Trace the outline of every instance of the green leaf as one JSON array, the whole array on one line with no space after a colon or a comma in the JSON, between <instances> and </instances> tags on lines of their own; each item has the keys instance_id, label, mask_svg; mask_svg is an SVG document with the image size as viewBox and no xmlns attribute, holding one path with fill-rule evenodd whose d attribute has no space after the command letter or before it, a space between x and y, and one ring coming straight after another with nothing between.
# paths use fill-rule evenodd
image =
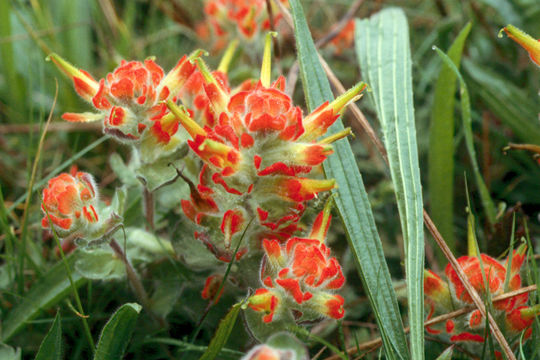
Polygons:
<instances>
[{"instance_id":1,"label":"green leaf","mask_svg":"<svg viewBox=\"0 0 540 360\"><path fill-rule=\"evenodd\" d=\"M6 344L0 343L0 359L5 360L21 360L21 352L20 348L14 349Z\"/></svg>"},{"instance_id":2,"label":"green leaf","mask_svg":"<svg viewBox=\"0 0 540 360\"><path fill-rule=\"evenodd\" d=\"M423 298L424 245L422 188L420 179L413 100L411 56L410 52L408 24L404 12L396 8L388 8L374 15L368 20L356 20L356 48L363 79L369 83L372 89L370 97L374 102L382 128L388 157L391 176L395 191L404 241L405 262L410 332L411 358L420 360L424 358L424 321Z\"/></svg>"},{"instance_id":3,"label":"green leaf","mask_svg":"<svg viewBox=\"0 0 540 360\"><path fill-rule=\"evenodd\" d=\"M81 250L81 255L75 264L75 269L79 274L88 279L97 280L103 280L120 279L125 277L125 265L121 259L117 257L112 249L106 247L101 248L97 248L90 250Z\"/></svg>"},{"instance_id":4,"label":"green leaf","mask_svg":"<svg viewBox=\"0 0 540 360\"><path fill-rule=\"evenodd\" d=\"M53 306L72 292L71 285L66 272L66 268L64 263L60 261L52 267L49 271L36 281L32 288L25 294L24 299L9 312L3 323L2 341L7 341L29 321L35 318L41 310L45 310ZM78 272L73 272L72 277L75 287L79 287L86 281ZM67 264L72 267L81 254L79 252L75 252L66 257Z\"/></svg>"},{"instance_id":5,"label":"green leaf","mask_svg":"<svg viewBox=\"0 0 540 360\"><path fill-rule=\"evenodd\" d=\"M451 346L448 348L435 359L437 360L451 360L452 358L454 346Z\"/></svg>"},{"instance_id":6,"label":"green leaf","mask_svg":"<svg viewBox=\"0 0 540 360\"><path fill-rule=\"evenodd\" d=\"M477 161L473 138L471 111L469 92L466 84L458 69L447 55L439 49L435 47L434 48L447 66L455 73L459 80L460 84L461 110L463 122L463 128L465 137L465 141L473 169L474 176L486 218L490 224L494 224L496 220L496 209L486 185L484 181Z\"/></svg>"},{"instance_id":7,"label":"green leaf","mask_svg":"<svg viewBox=\"0 0 540 360\"><path fill-rule=\"evenodd\" d=\"M120 360L123 356L134 329L139 314L142 308L139 304L133 303L128 303L121 306L111 317L104 327L101 334L95 353L94 360Z\"/></svg>"},{"instance_id":8,"label":"green leaf","mask_svg":"<svg viewBox=\"0 0 540 360\"><path fill-rule=\"evenodd\" d=\"M116 175L120 180L122 184L130 186L141 184L137 178L134 170L126 164L118 153L114 153L109 156L109 164L111 168Z\"/></svg>"},{"instance_id":9,"label":"green leaf","mask_svg":"<svg viewBox=\"0 0 540 360\"><path fill-rule=\"evenodd\" d=\"M44 339L41 344L37 354L35 360L62 360L62 331L61 322L60 311L58 311L54 321L49 331Z\"/></svg>"},{"instance_id":10,"label":"green leaf","mask_svg":"<svg viewBox=\"0 0 540 360\"><path fill-rule=\"evenodd\" d=\"M449 67L443 64L437 78L431 119L430 138L428 156L428 184L430 203L430 213L435 224L451 250L455 249L453 212L454 168L454 114L455 94L457 82L457 76ZM464 45L471 28L471 23L468 23L461 31L447 53L455 65L459 66ZM437 253L441 262L445 263L444 255L439 249Z\"/></svg>"},{"instance_id":11,"label":"green leaf","mask_svg":"<svg viewBox=\"0 0 540 360\"><path fill-rule=\"evenodd\" d=\"M466 72L473 80L472 84L474 91L483 101L486 105L497 117L503 123L510 128L518 139L522 142L536 144L540 143L540 128L536 122L531 120L537 118L540 108L540 104L535 93L528 92L514 85L497 73L484 68L464 59L463 64Z\"/></svg>"},{"instance_id":12,"label":"green leaf","mask_svg":"<svg viewBox=\"0 0 540 360\"><path fill-rule=\"evenodd\" d=\"M333 144L335 152L323 163L327 178L335 178L339 187L335 191L338 195L336 202L341 218L346 227L349 244L354 256L361 279L373 309L375 318L381 331L385 354L388 359L409 359L406 339L395 294L368 198L354 155L347 139L342 139ZM334 99L330 86L321 65L302 9L298 0L289 0L295 26L295 32L301 76L308 107L313 110L322 103ZM328 136L344 129L341 119L337 120L329 129Z\"/></svg>"},{"instance_id":13,"label":"green leaf","mask_svg":"<svg viewBox=\"0 0 540 360\"><path fill-rule=\"evenodd\" d=\"M257 340L262 343L264 343L274 334L289 328L290 327L296 325L295 321L290 311L282 311L272 322L268 323L263 322L261 313L255 311L250 308L248 308L243 311L245 322L250 334Z\"/></svg>"},{"instance_id":14,"label":"green leaf","mask_svg":"<svg viewBox=\"0 0 540 360\"><path fill-rule=\"evenodd\" d=\"M295 355L293 359L300 360L305 360L309 359L309 354L305 345L301 342L293 335L287 332L280 332L271 336L266 343L268 345L274 348L284 350L288 350L293 351Z\"/></svg>"},{"instance_id":15,"label":"green leaf","mask_svg":"<svg viewBox=\"0 0 540 360\"><path fill-rule=\"evenodd\" d=\"M226 343L232 331L241 308L242 303L236 303L232 308L225 317L225 318L220 321L218 328L207 349L203 355L201 356L199 360L212 360L216 358L219 354L221 350Z\"/></svg>"}]
</instances>

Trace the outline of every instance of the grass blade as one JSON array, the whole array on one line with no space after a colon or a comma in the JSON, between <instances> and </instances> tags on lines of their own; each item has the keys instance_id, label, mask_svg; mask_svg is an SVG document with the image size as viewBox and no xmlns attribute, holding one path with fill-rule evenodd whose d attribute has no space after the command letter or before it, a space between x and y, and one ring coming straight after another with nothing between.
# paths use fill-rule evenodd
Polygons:
<instances>
[{"instance_id":1,"label":"grass blade","mask_svg":"<svg viewBox=\"0 0 540 360\"><path fill-rule=\"evenodd\" d=\"M455 73L459 80L460 86L461 108L466 147L470 157L474 176L486 218L492 226L496 220L496 209L486 185L482 177L481 171L479 167L474 146L473 137L470 99L467 85L458 69L447 55L439 49L435 47L434 48L445 64Z\"/></svg>"},{"instance_id":2,"label":"grass blade","mask_svg":"<svg viewBox=\"0 0 540 360\"><path fill-rule=\"evenodd\" d=\"M139 314L142 308L139 304L133 303L128 303L121 306L111 317L104 327L101 334L95 353L94 360L118 360L122 359L134 329Z\"/></svg>"},{"instance_id":3,"label":"grass blade","mask_svg":"<svg viewBox=\"0 0 540 360\"><path fill-rule=\"evenodd\" d=\"M60 312L58 311L52 326L44 339L41 344L38 352L36 356L35 360L62 360L62 332Z\"/></svg>"},{"instance_id":4,"label":"grass blade","mask_svg":"<svg viewBox=\"0 0 540 360\"><path fill-rule=\"evenodd\" d=\"M540 128L536 122L530 120L537 118L540 106L536 99L535 94L518 87L496 73L464 59L463 64L467 74L473 81L472 85L474 92L482 99L485 104L498 119L512 130L516 137L522 142L536 144L540 143Z\"/></svg>"},{"instance_id":5,"label":"grass blade","mask_svg":"<svg viewBox=\"0 0 540 360\"><path fill-rule=\"evenodd\" d=\"M350 247L354 255L361 279L373 309L375 317L380 329L386 355L388 359L409 359L407 343L395 294L368 198L364 185L348 140L342 139L333 144L335 152L324 162L324 169L327 177L336 179L340 187L334 191L338 194L336 202L341 218L346 228ZM325 101L331 101L333 97L328 80L322 68L301 6L298 0L289 0L294 22L300 72L309 109L313 110ZM329 130L329 135L340 131L344 128L342 123L339 119Z\"/></svg>"},{"instance_id":6,"label":"grass blade","mask_svg":"<svg viewBox=\"0 0 540 360\"><path fill-rule=\"evenodd\" d=\"M8 313L3 323L2 341L6 342L29 321L36 317L41 310L45 310L51 307L67 296L72 292L72 288L66 272L65 264L62 262L57 262L47 273L43 275L25 295L24 299ZM72 276L73 283L76 288L80 287L86 280L79 274L73 271ZM65 258L68 265L72 269L80 253L76 252Z\"/></svg>"},{"instance_id":7,"label":"grass blade","mask_svg":"<svg viewBox=\"0 0 540 360\"><path fill-rule=\"evenodd\" d=\"M420 360L424 358L424 336L423 281L424 257L423 208L422 191L418 158L413 102L412 79L412 71L407 19L402 9L388 8L366 20L356 20L356 47L362 75L372 88L372 96L383 131L392 181L394 185L404 240L410 338L411 358Z\"/></svg>"},{"instance_id":8,"label":"grass blade","mask_svg":"<svg viewBox=\"0 0 540 360\"><path fill-rule=\"evenodd\" d=\"M457 82L457 76L449 67L443 64L439 73L435 87L435 93L431 121L430 138L428 156L428 182L431 216L451 250L455 250L453 211L454 169L454 114L455 94ZM471 23L468 23L460 32L448 51L448 55L456 66L459 66L465 42L471 29ZM438 251L438 257L442 264L446 261L444 256Z\"/></svg>"},{"instance_id":9,"label":"grass blade","mask_svg":"<svg viewBox=\"0 0 540 360\"><path fill-rule=\"evenodd\" d=\"M236 303L232 308L225 317L221 321L218 328L207 349L204 353L198 360L212 360L216 358L219 354L223 347L226 343L232 331L241 308L242 303Z\"/></svg>"}]
</instances>

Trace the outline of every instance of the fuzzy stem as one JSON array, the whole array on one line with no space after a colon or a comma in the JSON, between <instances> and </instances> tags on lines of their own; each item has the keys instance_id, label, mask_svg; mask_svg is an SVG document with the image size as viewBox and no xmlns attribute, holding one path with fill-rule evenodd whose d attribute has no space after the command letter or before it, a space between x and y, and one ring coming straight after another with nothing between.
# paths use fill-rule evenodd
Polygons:
<instances>
[{"instance_id":1,"label":"fuzzy stem","mask_svg":"<svg viewBox=\"0 0 540 360\"><path fill-rule=\"evenodd\" d=\"M149 189L145 187L144 190L143 194L144 198L144 208L145 216L147 223L147 229L151 231L155 230L154 229L154 197L153 193Z\"/></svg>"}]
</instances>

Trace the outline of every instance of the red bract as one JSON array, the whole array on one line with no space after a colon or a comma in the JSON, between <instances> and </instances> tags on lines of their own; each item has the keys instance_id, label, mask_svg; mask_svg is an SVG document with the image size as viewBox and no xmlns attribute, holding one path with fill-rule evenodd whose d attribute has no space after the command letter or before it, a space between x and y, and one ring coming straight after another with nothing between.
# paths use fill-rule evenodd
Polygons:
<instances>
[{"instance_id":1,"label":"red bract","mask_svg":"<svg viewBox=\"0 0 540 360\"><path fill-rule=\"evenodd\" d=\"M197 235L219 259L230 261L232 253L250 219L254 219L245 235L246 239L239 253L245 253L249 248L260 249L262 238L287 239L298 229L297 223L305 208L305 202L311 200L320 192L332 189L336 185L334 180L315 179L307 177L314 166L320 165L333 150L329 142L345 136L346 132L328 141L315 142L337 118L345 106L366 86L359 84L331 103L325 103L310 115L303 117L301 109L293 105L291 98L284 92L285 80L281 77L273 83L265 85L262 80L254 85L244 83L240 89L229 89L226 83L213 75L202 61L198 61L200 75L189 84L191 88L204 90L205 98L215 120L215 125L200 126L192 117L191 113L168 102L169 107L192 138L187 144L205 163L199 177L199 184L191 187L191 200L182 200L182 208L187 216L207 230ZM212 230L217 222L222 234Z\"/></svg>"},{"instance_id":2,"label":"red bract","mask_svg":"<svg viewBox=\"0 0 540 360\"><path fill-rule=\"evenodd\" d=\"M206 300L213 300L217 302L223 293L224 288L220 288L224 278L224 276L220 274L213 274L206 279L204 287L202 292L201 297ZM219 290L219 295L218 293Z\"/></svg>"},{"instance_id":3,"label":"red bract","mask_svg":"<svg viewBox=\"0 0 540 360\"><path fill-rule=\"evenodd\" d=\"M89 226L95 225L99 220L97 209L98 194L96 185L91 175L84 172L77 172L73 175L63 173L56 177L49 180L47 188L43 190L41 206L44 214L42 221L42 226L47 229L50 225L49 220L50 219L55 230L63 237L80 230L82 233Z\"/></svg>"},{"instance_id":4,"label":"red bract","mask_svg":"<svg viewBox=\"0 0 540 360\"><path fill-rule=\"evenodd\" d=\"M331 40L331 44L334 46L336 54L340 54L346 49L350 49L354 43L355 24L355 20L351 18L347 23L344 28L340 31L338 35Z\"/></svg>"},{"instance_id":5,"label":"red bract","mask_svg":"<svg viewBox=\"0 0 540 360\"><path fill-rule=\"evenodd\" d=\"M133 61L122 61L119 67L98 82L93 79L88 73L77 69L57 55L53 54L49 56L57 66L72 79L77 93L94 106L99 113L85 113L79 114L67 113L62 116L65 120L75 122L83 122L94 121L102 119L104 132L124 142L136 143L148 134L155 145L167 145L178 130L178 123L174 116L170 115L166 106L163 101L175 99L181 88L196 67L187 56L182 57L175 67L166 75L161 67L149 58L143 62Z\"/></svg>"},{"instance_id":6,"label":"red bract","mask_svg":"<svg viewBox=\"0 0 540 360\"><path fill-rule=\"evenodd\" d=\"M274 292L279 299L286 304L288 309L294 309L302 313L323 315L337 319L344 317L344 299L339 295L331 293L343 286L345 281L341 266L335 257L330 257L330 250L323 242L330 219L329 210L320 213L308 238L291 237L283 245L275 239L264 239L263 246L266 258L261 270L261 281L264 286L264 290ZM262 319L267 322L273 319Z\"/></svg>"}]
</instances>

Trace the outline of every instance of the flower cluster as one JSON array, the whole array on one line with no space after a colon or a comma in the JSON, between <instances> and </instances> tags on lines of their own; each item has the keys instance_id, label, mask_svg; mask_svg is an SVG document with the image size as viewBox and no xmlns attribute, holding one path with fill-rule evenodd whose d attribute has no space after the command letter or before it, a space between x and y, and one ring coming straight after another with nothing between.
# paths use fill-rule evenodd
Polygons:
<instances>
[{"instance_id":1,"label":"flower cluster","mask_svg":"<svg viewBox=\"0 0 540 360\"><path fill-rule=\"evenodd\" d=\"M202 60L198 59L199 70L202 76L202 87L212 113L213 126L201 126L192 117L190 112L168 101L169 107L192 138L187 144L204 163L197 186L189 181L192 197L181 201L182 209L186 216L205 230L194 233L217 258L223 261L230 261L245 229L245 237L249 242L240 247L236 257L242 256L250 248L260 249L263 238L286 239L299 229L298 222L305 208L305 202L314 198L319 192L332 189L335 185L335 180L315 179L306 177L314 166L320 165L332 151L331 142L348 134L348 132L317 141L335 121L347 104L355 99L365 85L359 84L331 103L325 103L309 115L304 117L300 108L293 105L290 97L284 92L285 82L283 76L270 85L269 49L271 40L268 36L260 82L254 85L245 85L233 91L208 70Z\"/></svg>"},{"instance_id":2,"label":"flower cluster","mask_svg":"<svg viewBox=\"0 0 540 360\"><path fill-rule=\"evenodd\" d=\"M504 293L516 290L521 287L521 279L520 270L525 259L526 245L521 245L503 264L485 254L478 256L463 256L456 260L462 268L471 284L481 295L495 297ZM425 270L424 283L426 302L430 307L428 318L432 317L436 310L443 312L450 312L455 310L454 306L460 307L474 304L454 269L448 264L445 270L445 274L449 281L449 285L436 274L429 270ZM525 293L504 299L493 302L493 317L498 320L500 328L506 332L506 338L511 339L525 330L524 340L531 336L531 325L540 308L526 306L529 294ZM432 334L446 334L452 342L462 342L466 344L483 343L485 339L485 328L486 320L482 316L479 310L475 310L467 315L460 318L447 320L445 324L440 329L438 326L428 327L427 331Z\"/></svg>"},{"instance_id":3,"label":"flower cluster","mask_svg":"<svg viewBox=\"0 0 540 360\"><path fill-rule=\"evenodd\" d=\"M206 0L204 8L207 20L211 26L212 30L216 37L220 38L232 33L237 33L243 38L247 40L252 40L263 31L271 29L270 22L267 12L265 0ZM277 15L274 16L274 28L281 19L281 15L274 11ZM286 0L282 0L285 4Z\"/></svg>"},{"instance_id":4,"label":"flower cluster","mask_svg":"<svg viewBox=\"0 0 540 360\"><path fill-rule=\"evenodd\" d=\"M47 188L44 189L42 195L42 208L44 215L42 219L42 226L47 229L51 224L59 235L63 237L76 232L86 231L87 229L96 225L100 219L97 211L98 195L97 187L91 175L84 172L75 172L73 175L63 173L56 177L49 180Z\"/></svg>"},{"instance_id":5,"label":"flower cluster","mask_svg":"<svg viewBox=\"0 0 540 360\"><path fill-rule=\"evenodd\" d=\"M531 59L536 65L540 66L540 39L537 40L532 37L526 33L512 25L508 25L500 31L504 31L510 38L516 42L525 49L528 53Z\"/></svg>"},{"instance_id":6,"label":"flower cluster","mask_svg":"<svg viewBox=\"0 0 540 360\"><path fill-rule=\"evenodd\" d=\"M342 287L345 282L341 266L335 257L330 257L330 250L324 243L331 217L329 207L320 213L317 217L308 238L291 237L283 245L275 239L264 239L263 244L265 256L261 270L261 282L264 287L257 290L249 300L249 305L253 310L264 313L263 322L270 322L284 312L293 309L298 311L305 318L316 318L322 315L337 319L344 317L344 298L332 292Z\"/></svg>"},{"instance_id":7,"label":"flower cluster","mask_svg":"<svg viewBox=\"0 0 540 360\"><path fill-rule=\"evenodd\" d=\"M92 104L98 112L94 113L67 113L62 116L65 120L75 122L103 121L103 132L123 142L144 146L148 149L159 148L161 153L173 150L182 142L177 136L178 122L174 116L170 114L166 106L163 102L169 100L175 101L183 85L196 68L191 58L183 56L174 68L166 75L161 67L149 58L143 62L133 61L122 61L119 67L98 82L90 74L71 65L56 54L52 54L49 58L72 80L76 91L82 98ZM150 156L149 162L155 160L155 156Z\"/></svg>"}]
</instances>

